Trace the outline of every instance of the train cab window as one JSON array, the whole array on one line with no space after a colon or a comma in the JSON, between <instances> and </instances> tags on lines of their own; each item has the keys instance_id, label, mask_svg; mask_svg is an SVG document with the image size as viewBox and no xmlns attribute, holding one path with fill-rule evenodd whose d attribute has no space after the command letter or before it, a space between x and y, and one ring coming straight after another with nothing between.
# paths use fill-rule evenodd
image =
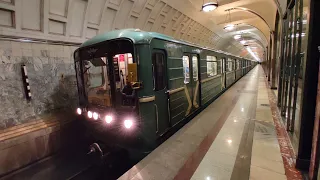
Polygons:
<instances>
[{"instance_id":1,"label":"train cab window","mask_svg":"<svg viewBox=\"0 0 320 180\"><path fill-rule=\"evenodd\" d=\"M135 106L137 101L137 97L135 92L138 88L137 65L133 53L134 50L132 42L125 40L116 40L114 41L106 42L85 48L79 50L78 59L79 59L76 63L81 62L75 66L83 65L76 69L78 89L79 93L83 98L81 100L83 105L105 107Z\"/></svg>"},{"instance_id":2,"label":"train cab window","mask_svg":"<svg viewBox=\"0 0 320 180\"><path fill-rule=\"evenodd\" d=\"M196 56L192 56L192 60L193 66L192 64L193 72L193 79L194 81L198 81L198 57Z\"/></svg>"},{"instance_id":3,"label":"train cab window","mask_svg":"<svg viewBox=\"0 0 320 180\"><path fill-rule=\"evenodd\" d=\"M122 106L135 106L135 100L137 92L136 91L138 87L137 78L137 68L136 64L133 60L132 54L130 53L126 53L122 54L116 54L113 58L113 64L114 72L116 87L116 94L118 100L117 104L121 105Z\"/></svg>"},{"instance_id":4,"label":"train cab window","mask_svg":"<svg viewBox=\"0 0 320 180\"><path fill-rule=\"evenodd\" d=\"M136 77L137 72L134 66L135 64L133 61L132 54L130 53L127 53L123 54L118 54L113 57L114 71L115 74L116 88L121 91L126 85L128 81L134 85L137 80Z\"/></svg>"},{"instance_id":5,"label":"train cab window","mask_svg":"<svg viewBox=\"0 0 320 180\"><path fill-rule=\"evenodd\" d=\"M85 65L88 76L87 76L89 80L87 81L86 82L90 89L97 88L103 86L105 79L104 72L106 69L102 66L97 66L93 65L91 61L86 61ZM105 58L100 58L102 59L104 63L106 63Z\"/></svg>"},{"instance_id":6,"label":"train cab window","mask_svg":"<svg viewBox=\"0 0 320 180\"><path fill-rule=\"evenodd\" d=\"M162 90L166 87L165 78L165 55L162 53L156 52L152 54L153 71L154 83L154 90L157 91Z\"/></svg>"},{"instance_id":7,"label":"train cab window","mask_svg":"<svg viewBox=\"0 0 320 180\"><path fill-rule=\"evenodd\" d=\"M189 56L184 56L182 57L183 65L183 70L184 80L184 84L188 84L190 82L189 71Z\"/></svg>"},{"instance_id":8,"label":"train cab window","mask_svg":"<svg viewBox=\"0 0 320 180\"><path fill-rule=\"evenodd\" d=\"M216 62L217 60L215 56L207 56L207 76L210 77L217 75L217 62Z\"/></svg>"},{"instance_id":9,"label":"train cab window","mask_svg":"<svg viewBox=\"0 0 320 180\"><path fill-rule=\"evenodd\" d=\"M105 57L97 57L86 60L85 58L83 61L84 65L84 69L81 73L83 74L85 90L86 95L87 93L88 100L90 103L95 105L110 106L112 105L111 100L110 84L109 79L108 72L108 68L107 58Z\"/></svg>"}]
</instances>

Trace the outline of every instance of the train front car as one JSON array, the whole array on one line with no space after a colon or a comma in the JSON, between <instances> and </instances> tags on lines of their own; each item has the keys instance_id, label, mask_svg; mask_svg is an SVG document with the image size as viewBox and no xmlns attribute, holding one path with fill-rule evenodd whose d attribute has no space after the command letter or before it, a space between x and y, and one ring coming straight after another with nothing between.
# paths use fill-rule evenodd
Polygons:
<instances>
[{"instance_id":1,"label":"train front car","mask_svg":"<svg viewBox=\"0 0 320 180\"><path fill-rule=\"evenodd\" d=\"M79 97L79 107L76 111L83 121L87 130L100 146L106 146L108 149L118 147L129 150L142 150L144 145L140 137L142 136L141 123L139 113L138 92L142 83L138 83L137 67L134 44L130 39L120 38L122 39L111 39L104 41L91 43L88 45L83 46L76 50L74 55Z\"/></svg>"}]
</instances>

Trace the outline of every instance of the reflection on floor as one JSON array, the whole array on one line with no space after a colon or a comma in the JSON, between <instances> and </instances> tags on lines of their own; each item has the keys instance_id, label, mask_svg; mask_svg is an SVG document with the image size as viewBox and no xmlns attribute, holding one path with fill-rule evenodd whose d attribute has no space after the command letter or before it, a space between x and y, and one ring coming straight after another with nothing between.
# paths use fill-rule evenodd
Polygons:
<instances>
[{"instance_id":1,"label":"reflection on floor","mask_svg":"<svg viewBox=\"0 0 320 180\"><path fill-rule=\"evenodd\" d=\"M297 153L298 151L298 146L300 123L299 119L300 117L300 107L302 95L302 91L303 83L302 79L299 78L298 81L296 101L294 103L294 88L292 91L292 104L293 104L297 105L295 109L291 109L290 114L286 113L282 116L282 121L286 126L287 121L293 116L294 116L293 120L294 122L294 128L293 132L288 132L289 134L290 139L295 152ZM276 90L272 90L272 91L276 98L278 98L278 89ZM294 115L292 114L295 113ZM292 106L293 108L293 105Z\"/></svg>"},{"instance_id":2,"label":"reflection on floor","mask_svg":"<svg viewBox=\"0 0 320 180\"><path fill-rule=\"evenodd\" d=\"M268 91L264 80L264 76L259 78L258 89L257 104L256 111L254 136L253 140L252 153L251 166L250 175L250 179L255 179L259 180L268 179L286 179L284 167L281 155L277 137L270 107L268 95Z\"/></svg>"},{"instance_id":3,"label":"reflection on floor","mask_svg":"<svg viewBox=\"0 0 320 180\"><path fill-rule=\"evenodd\" d=\"M288 137L283 130L283 126L271 110L276 111L274 100L270 101L270 91L266 85L262 68L258 66L250 72L236 83L207 108L155 150L119 178L123 180L136 179L178 179L184 180L187 179L202 180L227 179L239 180L246 179L266 179L270 180L285 179L295 176L295 179L300 179L299 173L293 169L292 154L286 152L283 148L289 149L290 143L286 137ZM288 171L295 171L291 177Z\"/></svg>"}]
</instances>

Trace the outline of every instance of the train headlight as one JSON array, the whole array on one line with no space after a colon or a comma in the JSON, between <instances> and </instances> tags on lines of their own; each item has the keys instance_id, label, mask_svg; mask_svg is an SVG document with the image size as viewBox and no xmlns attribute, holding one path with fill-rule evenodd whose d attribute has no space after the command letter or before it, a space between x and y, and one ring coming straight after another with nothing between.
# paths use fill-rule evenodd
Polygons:
<instances>
[{"instance_id":1,"label":"train headlight","mask_svg":"<svg viewBox=\"0 0 320 180\"><path fill-rule=\"evenodd\" d=\"M133 123L133 121L128 119L127 118L124 122L124 124L125 128L130 129L132 127Z\"/></svg>"},{"instance_id":2,"label":"train headlight","mask_svg":"<svg viewBox=\"0 0 320 180\"><path fill-rule=\"evenodd\" d=\"M93 113L90 111L89 110L87 114L88 118L92 118L93 117Z\"/></svg>"},{"instance_id":3,"label":"train headlight","mask_svg":"<svg viewBox=\"0 0 320 180\"><path fill-rule=\"evenodd\" d=\"M110 124L112 122L113 118L111 115L106 115L105 118L106 123Z\"/></svg>"},{"instance_id":4,"label":"train headlight","mask_svg":"<svg viewBox=\"0 0 320 180\"><path fill-rule=\"evenodd\" d=\"M96 120L97 120L99 116L98 113L94 112L93 115L93 119Z\"/></svg>"},{"instance_id":5,"label":"train headlight","mask_svg":"<svg viewBox=\"0 0 320 180\"><path fill-rule=\"evenodd\" d=\"M80 114L81 116L82 112L81 108L77 108L77 109L76 111L79 116Z\"/></svg>"}]
</instances>

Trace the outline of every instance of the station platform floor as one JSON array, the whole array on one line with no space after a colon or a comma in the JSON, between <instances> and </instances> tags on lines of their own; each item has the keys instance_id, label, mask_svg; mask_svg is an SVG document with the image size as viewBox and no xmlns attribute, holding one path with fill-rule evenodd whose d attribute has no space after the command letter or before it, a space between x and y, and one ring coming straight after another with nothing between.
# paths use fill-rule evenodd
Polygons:
<instances>
[{"instance_id":1,"label":"station platform floor","mask_svg":"<svg viewBox=\"0 0 320 180\"><path fill-rule=\"evenodd\" d=\"M232 86L222 95L192 120L142 160L121 176L119 180L163 180L167 179L184 180L188 179L199 180L244 180L248 179L257 180L265 180L302 179L301 173L295 169L295 155L288 136L285 130L276 106L276 99L274 93L268 86L262 67L258 65Z\"/></svg>"}]
</instances>

